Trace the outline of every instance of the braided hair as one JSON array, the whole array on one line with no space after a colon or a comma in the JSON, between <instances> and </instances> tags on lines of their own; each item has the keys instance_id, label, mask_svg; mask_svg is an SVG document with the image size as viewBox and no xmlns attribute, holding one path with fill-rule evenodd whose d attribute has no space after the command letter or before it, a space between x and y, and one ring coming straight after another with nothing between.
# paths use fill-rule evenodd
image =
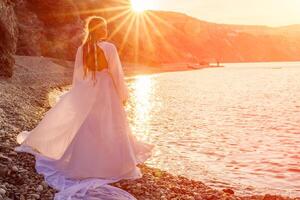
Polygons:
<instances>
[{"instance_id":1,"label":"braided hair","mask_svg":"<svg viewBox=\"0 0 300 200\"><path fill-rule=\"evenodd\" d=\"M84 74L84 78L86 78L88 73L91 72L92 74L92 80L96 81L96 72L99 66L97 41L98 42L99 41L105 40L107 36L107 23L105 19L101 17L96 16L92 16L87 19L86 28L86 35L85 39L83 43L83 60Z\"/></svg>"}]
</instances>

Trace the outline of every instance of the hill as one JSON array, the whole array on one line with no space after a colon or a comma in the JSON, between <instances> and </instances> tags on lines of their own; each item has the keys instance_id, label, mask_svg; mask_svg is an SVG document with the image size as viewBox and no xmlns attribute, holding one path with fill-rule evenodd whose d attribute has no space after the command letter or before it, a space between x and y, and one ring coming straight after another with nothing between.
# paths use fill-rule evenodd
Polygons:
<instances>
[{"instance_id":1,"label":"hill","mask_svg":"<svg viewBox=\"0 0 300 200\"><path fill-rule=\"evenodd\" d=\"M181 13L161 11L147 11L142 14L135 13L130 9L129 0L104 0L100 1L88 0L60 0L54 1L46 0L42 1L32 0L4 0L0 9L0 27L2 36L0 40L0 73L11 75L13 63L11 54L34 56L45 56L69 60L73 60L77 48L81 43L83 36L84 19L91 15L99 15L105 17L109 22L110 39L118 46L123 60L128 62L154 65L164 63L191 62L233 62L278 61L300 61L300 25L295 25L279 27L233 25L212 23L197 19Z\"/></svg>"},{"instance_id":2,"label":"hill","mask_svg":"<svg viewBox=\"0 0 300 200\"><path fill-rule=\"evenodd\" d=\"M120 48L123 59L128 61L141 62L146 64L150 63L181 62L251 62L274 61L300 61L300 25L294 25L282 27L254 26L238 25L220 24L208 22L194 18L182 13L161 11L147 11L142 14L129 17L126 22L127 15L121 15L129 9L130 5L125 0L105 1L100 2L89 0L85 1L75 0L74 2L79 10L82 19L89 15L99 15L112 20L109 25L111 33L118 30L111 38ZM132 22L132 28L129 27ZM126 38L126 32L129 36Z\"/></svg>"}]
</instances>

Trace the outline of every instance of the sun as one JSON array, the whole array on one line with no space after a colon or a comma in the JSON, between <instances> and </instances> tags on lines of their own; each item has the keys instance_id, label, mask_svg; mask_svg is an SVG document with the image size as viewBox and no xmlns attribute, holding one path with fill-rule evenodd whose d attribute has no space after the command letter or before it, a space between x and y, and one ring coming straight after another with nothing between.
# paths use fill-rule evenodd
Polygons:
<instances>
[{"instance_id":1,"label":"sun","mask_svg":"<svg viewBox=\"0 0 300 200\"><path fill-rule=\"evenodd\" d=\"M131 7L133 11L140 13L152 8L153 8L153 1L149 0L131 0Z\"/></svg>"}]
</instances>

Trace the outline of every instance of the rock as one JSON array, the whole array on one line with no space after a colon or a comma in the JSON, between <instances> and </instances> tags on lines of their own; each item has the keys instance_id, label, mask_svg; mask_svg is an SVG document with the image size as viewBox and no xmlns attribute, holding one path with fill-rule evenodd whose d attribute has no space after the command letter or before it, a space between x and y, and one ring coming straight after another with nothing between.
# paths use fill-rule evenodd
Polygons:
<instances>
[{"instance_id":1,"label":"rock","mask_svg":"<svg viewBox=\"0 0 300 200\"><path fill-rule=\"evenodd\" d=\"M137 183L136 187L137 185L137 188L141 188L142 184L141 183Z\"/></svg>"},{"instance_id":2,"label":"rock","mask_svg":"<svg viewBox=\"0 0 300 200\"><path fill-rule=\"evenodd\" d=\"M263 197L263 200L284 200L284 198L280 196L267 194Z\"/></svg>"},{"instance_id":3,"label":"rock","mask_svg":"<svg viewBox=\"0 0 300 200\"><path fill-rule=\"evenodd\" d=\"M12 171L17 172L18 170L18 168L16 166L12 166L11 170L12 168Z\"/></svg>"},{"instance_id":4,"label":"rock","mask_svg":"<svg viewBox=\"0 0 300 200\"><path fill-rule=\"evenodd\" d=\"M16 51L18 35L17 20L13 9L13 5L11 1L9 0L1 0L0 3L0 76L9 77L13 76L13 70L14 60L13 55Z\"/></svg>"},{"instance_id":5,"label":"rock","mask_svg":"<svg viewBox=\"0 0 300 200\"><path fill-rule=\"evenodd\" d=\"M6 190L5 190L2 188L0 188L0 195L5 195L6 194Z\"/></svg>"},{"instance_id":6,"label":"rock","mask_svg":"<svg viewBox=\"0 0 300 200\"><path fill-rule=\"evenodd\" d=\"M0 153L0 162L3 163L7 164L12 162L12 159L8 157L3 155Z\"/></svg>"},{"instance_id":7,"label":"rock","mask_svg":"<svg viewBox=\"0 0 300 200\"><path fill-rule=\"evenodd\" d=\"M38 194L31 194L29 195L35 199L39 199L40 197L40 195Z\"/></svg>"},{"instance_id":8,"label":"rock","mask_svg":"<svg viewBox=\"0 0 300 200\"><path fill-rule=\"evenodd\" d=\"M16 7L17 11L16 13L19 20L20 33L19 42L19 47L18 52L28 55L38 55L40 54L44 56L53 57L70 60L74 60L75 53L82 40L83 34L83 24L78 14L78 11L76 6L72 0L59 0L55 1L49 0L38 1L34 0L22 0L22 3L18 3ZM28 36L30 33L34 34L28 40Z\"/></svg>"},{"instance_id":9,"label":"rock","mask_svg":"<svg viewBox=\"0 0 300 200\"><path fill-rule=\"evenodd\" d=\"M233 195L234 193L235 192L231 189L227 188L228 189L223 189L223 193L224 191L225 193Z\"/></svg>"},{"instance_id":10,"label":"rock","mask_svg":"<svg viewBox=\"0 0 300 200\"><path fill-rule=\"evenodd\" d=\"M81 44L83 37L83 24L76 6L72 0L59 0L55 1L49 0L38 1L34 0L0 0L0 75L12 76L12 68L14 64L13 54L17 53L19 55L41 56L54 57L69 60L73 60L78 46Z\"/></svg>"},{"instance_id":11,"label":"rock","mask_svg":"<svg viewBox=\"0 0 300 200\"><path fill-rule=\"evenodd\" d=\"M14 151L10 151L8 155L13 156L17 156L18 154Z\"/></svg>"},{"instance_id":12,"label":"rock","mask_svg":"<svg viewBox=\"0 0 300 200\"><path fill-rule=\"evenodd\" d=\"M44 187L42 188L47 188L48 186L47 182L45 181L44 181L40 184Z\"/></svg>"},{"instance_id":13,"label":"rock","mask_svg":"<svg viewBox=\"0 0 300 200\"><path fill-rule=\"evenodd\" d=\"M167 200L166 196L163 195L159 198L162 200Z\"/></svg>"},{"instance_id":14,"label":"rock","mask_svg":"<svg viewBox=\"0 0 300 200\"><path fill-rule=\"evenodd\" d=\"M35 189L39 192L43 191L43 189L44 189L42 185L38 185L37 189Z\"/></svg>"},{"instance_id":15,"label":"rock","mask_svg":"<svg viewBox=\"0 0 300 200\"><path fill-rule=\"evenodd\" d=\"M196 199L192 196L189 196L188 195L187 200L194 200Z\"/></svg>"},{"instance_id":16,"label":"rock","mask_svg":"<svg viewBox=\"0 0 300 200\"><path fill-rule=\"evenodd\" d=\"M15 0L15 6L14 8L17 19L17 23L19 30L17 52L18 55L25 55L40 56L42 55L41 42L46 41L46 38L43 32L44 32L44 26L43 22L39 19L38 19L37 15L28 8L28 4L26 0Z\"/></svg>"}]
</instances>

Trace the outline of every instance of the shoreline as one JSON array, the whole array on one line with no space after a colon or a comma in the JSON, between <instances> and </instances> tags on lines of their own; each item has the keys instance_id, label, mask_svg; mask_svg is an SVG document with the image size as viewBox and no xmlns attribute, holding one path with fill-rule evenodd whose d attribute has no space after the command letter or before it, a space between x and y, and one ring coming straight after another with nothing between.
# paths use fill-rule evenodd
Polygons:
<instances>
[{"instance_id":1,"label":"shoreline","mask_svg":"<svg viewBox=\"0 0 300 200\"><path fill-rule=\"evenodd\" d=\"M220 68L224 66L207 65L199 65L196 63L180 63L166 64L158 66L134 65L136 64L125 63L124 66L124 71L127 76L132 77L136 76L143 75L157 74L170 72L187 71L198 70L210 68Z\"/></svg>"},{"instance_id":2,"label":"shoreline","mask_svg":"<svg viewBox=\"0 0 300 200\"><path fill-rule=\"evenodd\" d=\"M187 71L198 70L210 68L221 68L225 66L219 65L221 66L211 65L200 65L197 63L174 63L164 64L157 66L149 66L141 64L137 64L127 63L126 62L122 64L123 66L124 73L127 79L128 78L129 78L137 76L147 75L165 73L170 72ZM64 61L52 58L46 58L44 59L49 59L55 63L65 67L73 69L74 62L70 61Z\"/></svg>"},{"instance_id":3,"label":"shoreline","mask_svg":"<svg viewBox=\"0 0 300 200\"><path fill-rule=\"evenodd\" d=\"M25 153L16 153L13 149L17 146L16 139L16 135L23 130L31 130L37 125L44 115L51 107L48 96L51 91L55 89L60 90L71 83L72 77L72 68L59 65L47 58L34 57L16 56L15 75L10 79L0 78L0 140L0 199L52 199L56 191L48 186L41 175L36 174L34 167L35 162L33 156ZM255 195L246 197L236 196L231 188L226 188L222 191L211 188L200 181L191 180L182 176L175 176L168 172L142 164L139 166L143 174L142 179L132 180L123 180L112 185L116 186L129 192L139 200L177 199L192 200L212 199L241 200L300 200L300 198L295 198L283 197L275 195ZM131 76L142 75L146 74L131 74ZM175 71L187 71L185 70L172 70ZM128 76L130 72L124 72ZM168 71L159 71L162 72L170 72Z\"/></svg>"}]
</instances>

